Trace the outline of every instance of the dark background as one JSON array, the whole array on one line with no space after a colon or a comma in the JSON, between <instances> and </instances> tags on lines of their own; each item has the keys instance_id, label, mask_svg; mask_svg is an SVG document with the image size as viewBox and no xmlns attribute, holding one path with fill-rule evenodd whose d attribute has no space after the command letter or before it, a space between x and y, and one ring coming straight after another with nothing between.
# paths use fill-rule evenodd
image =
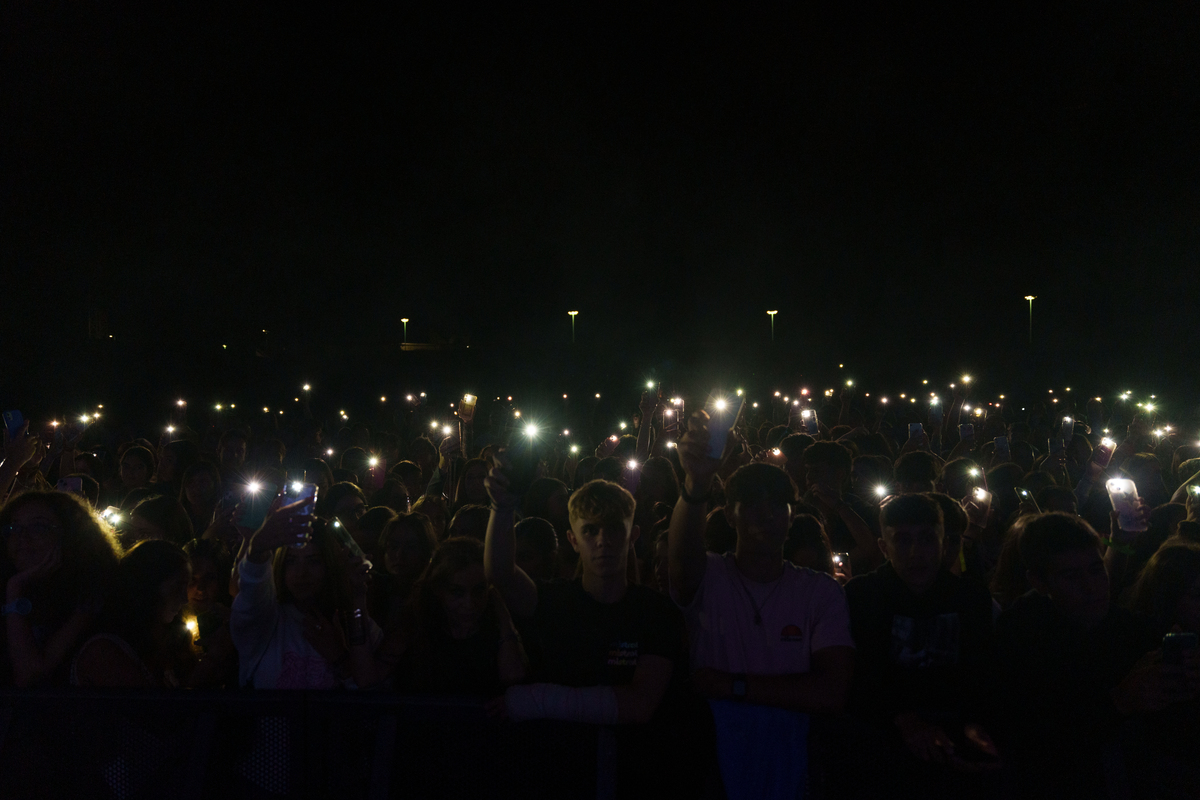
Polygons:
<instances>
[{"instance_id":1,"label":"dark background","mask_svg":"<svg viewBox=\"0 0 1200 800\"><path fill-rule=\"evenodd\" d=\"M3 406L56 413L99 402L146 415L180 392L198 403L224 398L257 405L287 402L305 379L319 385L327 402L358 403L411 389L553 397L613 390L624 402L649 375L674 390L828 384L852 372L868 390L895 392L973 372L989 392L1031 392L1065 384L1108 397L1125 388L1186 403L1195 389L1197 262L1200 255L1200 13L1194 3L831 5L817 9L688 11L666 4L625 15L451 8L400 13L275 6L12 2L2 8L1 231L5 293ZM400 353L401 317L409 317L408 340L456 344L444 353ZM1034 294L1034 345L1029 347L1027 294ZM576 347L571 348L569 310L579 310ZM766 309L779 309L773 347Z\"/></svg>"}]
</instances>

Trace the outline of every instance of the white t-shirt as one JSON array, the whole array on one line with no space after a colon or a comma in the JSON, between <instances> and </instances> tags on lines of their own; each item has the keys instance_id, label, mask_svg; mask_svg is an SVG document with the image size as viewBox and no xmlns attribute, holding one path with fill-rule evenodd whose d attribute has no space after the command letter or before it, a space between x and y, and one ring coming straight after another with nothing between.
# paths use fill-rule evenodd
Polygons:
<instances>
[{"instance_id":1,"label":"white t-shirt","mask_svg":"<svg viewBox=\"0 0 1200 800\"><path fill-rule=\"evenodd\" d=\"M355 687L352 680L340 681L327 662L305 638L303 630L304 614L289 603L280 605L277 601L271 561L256 563L247 559L239 563L239 592L232 605L230 622L232 639L239 655L239 682L243 687L252 681L254 688L273 689L328 689L340 686ZM383 634L372 620L367 636L376 647Z\"/></svg>"},{"instance_id":2,"label":"white t-shirt","mask_svg":"<svg viewBox=\"0 0 1200 800\"><path fill-rule=\"evenodd\" d=\"M737 571L733 553L708 555L701 585L689 606L682 607L689 636L693 668L711 668L736 674L778 675L810 672L811 652L834 646L854 646L850 631L848 605L841 587L832 577L784 561L784 573L778 581L762 584L749 581ZM716 726L719 763L728 798L802 798L807 768L808 715L778 708L726 701L710 701Z\"/></svg>"},{"instance_id":3,"label":"white t-shirt","mask_svg":"<svg viewBox=\"0 0 1200 800\"><path fill-rule=\"evenodd\" d=\"M733 553L721 555L708 553L704 577L691 604L682 608L688 630L693 668L707 667L733 673L777 675L809 672L811 652L833 646L854 646L850 631L848 604L841 586L830 576L784 562L784 572L778 582L759 584L744 578L737 570ZM755 623L756 605L761 613L761 624Z\"/></svg>"}]
</instances>

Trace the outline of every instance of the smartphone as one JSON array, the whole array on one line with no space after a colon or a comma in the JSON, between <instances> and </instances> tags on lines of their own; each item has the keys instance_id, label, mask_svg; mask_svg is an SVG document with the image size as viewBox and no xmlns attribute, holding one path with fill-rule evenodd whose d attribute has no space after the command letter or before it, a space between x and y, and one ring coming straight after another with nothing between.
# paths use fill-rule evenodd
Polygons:
<instances>
[{"instance_id":1,"label":"smartphone","mask_svg":"<svg viewBox=\"0 0 1200 800\"><path fill-rule=\"evenodd\" d=\"M1133 480L1117 478L1107 481L1106 487L1114 510L1118 512L1119 518L1119 525L1122 531L1129 532L1143 532L1148 530L1148 525L1138 517L1137 506L1138 492Z\"/></svg>"},{"instance_id":2,"label":"smartphone","mask_svg":"<svg viewBox=\"0 0 1200 800\"><path fill-rule=\"evenodd\" d=\"M1048 452L1051 457L1057 457L1062 456L1065 452L1065 444L1063 439L1051 439L1048 443Z\"/></svg>"},{"instance_id":3,"label":"smartphone","mask_svg":"<svg viewBox=\"0 0 1200 800\"><path fill-rule=\"evenodd\" d=\"M56 483L56 491L74 494L83 497L83 489L82 478L77 476L74 477L69 476L60 478Z\"/></svg>"},{"instance_id":4,"label":"smartphone","mask_svg":"<svg viewBox=\"0 0 1200 800\"><path fill-rule=\"evenodd\" d=\"M383 487L386 481L386 465L382 459L377 457L372 457L369 463L367 474L367 483L373 489L379 489Z\"/></svg>"},{"instance_id":5,"label":"smartphone","mask_svg":"<svg viewBox=\"0 0 1200 800\"><path fill-rule=\"evenodd\" d=\"M959 424L959 435L961 440L966 441L973 441L974 437L974 426L970 423Z\"/></svg>"},{"instance_id":6,"label":"smartphone","mask_svg":"<svg viewBox=\"0 0 1200 800\"><path fill-rule=\"evenodd\" d=\"M1163 665L1183 666L1185 652L1195 650L1200 644L1196 633L1168 633L1163 637L1162 646L1162 661Z\"/></svg>"},{"instance_id":7,"label":"smartphone","mask_svg":"<svg viewBox=\"0 0 1200 800\"><path fill-rule=\"evenodd\" d=\"M507 456L509 464L505 471L510 483L510 490L519 497L524 497L537 476L537 470L539 459L533 437L526 436L522 430L510 432L507 444L501 448L501 452ZM610 440L617 441L617 436L611 436Z\"/></svg>"},{"instance_id":8,"label":"smartphone","mask_svg":"<svg viewBox=\"0 0 1200 800\"><path fill-rule=\"evenodd\" d=\"M932 403L930 407L930 420L933 425L940 428L943 423L944 417L943 409L941 403Z\"/></svg>"},{"instance_id":9,"label":"smartphone","mask_svg":"<svg viewBox=\"0 0 1200 800\"><path fill-rule=\"evenodd\" d=\"M315 512L315 508L319 486L313 483L307 483L299 481L293 481L286 485L284 492L285 497L284 504L289 505L301 500L306 501L299 508L297 513L311 515ZM292 545L296 547L302 547L307 541Z\"/></svg>"},{"instance_id":10,"label":"smartphone","mask_svg":"<svg viewBox=\"0 0 1200 800\"><path fill-rule=\"evenodd\" d=\"M1032 503L1039 514L1042 510L1038 506L1031 493L1027 489L1021 488L1015 488L1014 491L1015 492L1019 503Z\"/></svg>"},{"instance_id":11,"label":"smartphone","mask_svg":"<svg viewBox=\"0 0 1200 800\"><path fill-rule=\"evenodd\" d=\"M922 423L915 422L909 423L908 430L908 436L910 440L921 437L924 433L924 429Z\"/></svg>"},{"instance_id":12,"label":"smartphone","mask_svg":"<svg viewBox=\"0 0 1200 800\"><path fill-rule=\"evenodd\" d=\"M465 394L460 401L459 408L460 415L465 419L473 414L477 400L476 396L469 394Z\"/></svg>"},{"instance_id":13,"label":"smartphone","mask_svg":"<svg viewBox=\"0 0 1200 800\"><path fill-rule=\"evenodd\" d=\"M276 484L268 482L252 482L245 486L241 495L242 510L236 521L236 525L254 530L258 529L264 521L271 506L279 492L279 488Z\"/></svg>"},{"instance_id":14,"label":"smartphone","mask_svg":"<svg viewBox=\"0 0 1200 800\"><path fill-rule=\"evenodd\" d=\"M339 519L335 518L328 524L330 530L339 543L345 546L355 558L367 559L366 555L355 541L345 526L341 523Z\"/></svg>"},{"instance_id":15,"label":"smartphone","mask_svg":"<svg viewBox=\"0 0 1200 800\"><path fill-rule=\"evenodd\" d=\"M1074 418L1070 416L1064 416L1062 419L1060 438L1066 442L1070 442L1074 435Z\"/></svg>"},{"instance_id":16,"label":"smartphone","mask_svg":"<svg viewBox=\"0 0 1200 800\"><path fill-rule=\"evenodd\" d=\"M1011 453L1007 436L997 436L994 440L996 458L999 463L1009 463L1011 460Z\"/></svg>"},{"instance_id":17,"label":"smartphone","mask_svg":"<svg viewBox=\"0 0 1200 800\"><path fill-rule=\"evenodd\" d=\"M805 429L808 434L814 437L819 436L819 424L816 409L804 409L801 413L801 417L804 422Z\"/></svg>"},{"instance_id":18,"label":"smartphone","mask_svg":"<svg viewBox=\"0 0 1200 800\"><path fill-rule=\"evenodd\" d=\"M971 496L976 503L981 507L985 515L990 512L990 507L993 497L992 493L981 487L977 487L972 490Z\"/></svg>"},{"instance_id":19,"label":"smartphone","mask_svg":"<svg viewBox=\"0 0 1200 800\"><path fill-rule=\"evenodd\" d=\"M1105 468L1109 465L1115 449L1115 441L1107 437L1102 439L1100 443L1093 452L1093 459L1100 467Z\"/></svg>"},{"instance_id":20,"label":"smartphone","mask_svg":"<svg viewBox=\"0 0 1200 800\"><path fill-rule=\"evenodd\" d=\"M848 563L849 559L848 553L835 552L831 554L832 563L836 566L840 566L843 564Z\"/></svg>"},{"instance_id":21,"label":"smartphone","mask_svg":"<svg viewBox=\"0 0 1200 800\"><path fill-rule=\"evenodd\" d=\"M25 421L22 413L18 410L3 411L3 422L7 429L10 440L15 439Z\"/></svg>"},{"instance_id":22,"label":"smartphone","mask_svg":"<svg viewBox=\"0 0 1200 800\"><path fill-rule=\"evenodd\" d=\"M718 459L722 457L730 434L738 423L744 404L743 397L736 400L726 400L716 399L709 402L705 409L709 416L709 456Z\"/></svg>"}]
</instances>

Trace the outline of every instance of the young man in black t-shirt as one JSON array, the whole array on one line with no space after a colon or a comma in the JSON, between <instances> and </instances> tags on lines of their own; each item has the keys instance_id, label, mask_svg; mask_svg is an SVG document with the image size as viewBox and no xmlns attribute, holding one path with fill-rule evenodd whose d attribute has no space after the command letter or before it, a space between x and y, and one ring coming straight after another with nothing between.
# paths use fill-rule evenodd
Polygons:
<instances>
[{"instance_id":1,"label":"young man in black t-shirt","mask_svg":"<svg viewBox=\"0 0 1200 800\"><path fill-rule=\"evenodd\" d=\"M873 742L879 751L872 759L881 766L865 777L884 782L875 789L896 797L920 797L958 794L978 796L996 783L994 776L985 780L970 773L997 771L1000 766L999 753L981 722L991 660L992 604L985 586L951 574L943 562L943 510L929 494L908 494L890 499L882 508L880 550L888 561L872 572L852 579L845 587L858 660L851 696L851 712L864 727L859 742Z\"/></svg>"},{"instance_id":2,"label":"young man in black t-shirt","mask_svg":"<svg viewBox=\"0 0 1200 800\"><path fill-rule=\"evenodd\" d=\"M1013 757L1015 785L1022 797L1054 798L1099 797L1114 785L1113 767L1120 765L1118 730L1126 719L1194 699L1200 686L1200 671L1194 653L1188 655L1184 666L1163 665L1157 637L1147 621L1111 603L1109 578L1101 552L1101 539L1087 523L1072 515L1050 512L1028 521L1017 542L1033 591L1018 599L996 622L996 643L1002 675L1001 696L1006 722L1002 744Z\"/></svg>"},{"instance_id":3,"label":"young man in black t-shirt","mask_svg":"<svg viewBox=\"0 0 1200 800\"><path fill-rule=\"evenodd\" d=\"M683 617L667 597L629 581L630 554L640 531L633 524L635 501L631 494L617 484L599 480L583 485L569 500L570 524L569 543L579 555L580 577L535 582L515 564L514 510L520 500L509 491L508 477L500 467L492 469L486 483L493 502L485 544L486 573L527 635L535 684L510 687L493 708L513 720L551 719L608 725L634 723L666 724L664 704L669 691L677 697L686 669L686 644ZM674 738L665 730L659 745L629 729L618 733L618 786L645 791L652 772L663 773L662 750ZM675 780L679 775L660 775Z\"/></svg>"}]
</instances>

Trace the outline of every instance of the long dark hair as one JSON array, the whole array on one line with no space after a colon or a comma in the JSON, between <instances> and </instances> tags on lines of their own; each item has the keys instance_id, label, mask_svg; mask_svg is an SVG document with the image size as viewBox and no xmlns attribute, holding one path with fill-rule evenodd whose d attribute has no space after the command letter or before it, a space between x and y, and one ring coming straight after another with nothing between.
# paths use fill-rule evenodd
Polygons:
<instances>
[{"instance_id":1,"label":"long dark hair","mask_svg":"<svg viewBox=\"0 0 1200 800\"><path fill-rule=\"evenodd\" d=\"M139 543L129 550L119 562L109 599L106 603L101 628L124 639L147 664L162 660L155 657L162 641L155 638L157 616L161 602L160 587L167 580L190 567L189 558L179 545L166 540L148 540Z\"/></svg>"},{"instance_id":2,"label":"long dark hair","mask_svg":"<svg viewBox=\"0 0 1200 800\"><path fill-rule=\"evenodd\" d=\"M447 629L448 623L438 593L447 585L454 574L470 566L483 564L484 546L481 541L470 537L452 537L443 541L437 548L425 569L414 585L411 601L411 607L418 632L426 637Z\"/></svg>"},{"instance_id":3,"label":"long dark hair","mask_svg":"<svg viewBox=\"0 0 1200 800\"><path fill-rule=\"evenodd\" d=\"M19 510L32 504L42 504L49 508L60 524L61 564L56 571L28 589L29 596L40 618L52 625L59 625L70 616L85 596L104 597L116 571L121 549L114 531L80 498L75 495L56 491L29 491L12 498L0 510L0 530L10 524ZM16 571L4 547L0 547L0 579L7 581Z\"/></svg>"},{"instance_id":4,"label":"long dark hair","mask_svg":"<svg viewBox=\"0 0 1200 800\"><path fill-rule=\"evenodd\" d=\"M329 523L316 518L312 523L311 540L319 555L325 568L325 579L317 598L316 605L325 615L330 615L337 610L350 608L351 590L346 565L346 557L340 544L329 529ZM278 603L294 603L294 599L287 587L285 577L287 556L294 550L290 547L280 547L274 555L273 572Z\"/></svg>"}]
</instances>

